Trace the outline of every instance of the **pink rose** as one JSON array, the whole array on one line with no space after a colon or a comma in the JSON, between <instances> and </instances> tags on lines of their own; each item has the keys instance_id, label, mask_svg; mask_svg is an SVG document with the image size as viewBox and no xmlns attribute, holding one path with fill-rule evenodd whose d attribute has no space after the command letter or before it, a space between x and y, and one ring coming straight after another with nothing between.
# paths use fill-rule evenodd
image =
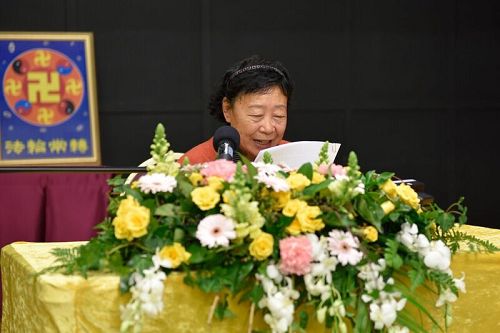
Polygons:
<instances>
[{"instance_id":1,"label":"pink rose","mask_svg":"<svg viewBox=\"0 0 500 333\"><path fill-rule=\"evenodd\" d=\"M201 174L206 177L214 176L222 178L227 181L230 181L233 177L236 171L236 164L231 161L221 159L206 163L205 167L201 170Z\"/></svg>"},{"instance_id":2,"label":"pink rose","mask_svg":"<svg viewBox=\"0 0 500 333\"><path fill-rule=\"evenodd\" d=\"M289 237L281 240L279 245L280 249L281 262L280 263L280 269L283 274L290 274L303 275L309 273L311 268L312 256L312 244L307 236L301 236L297 237Z\"/></svg>"}]
</instances>

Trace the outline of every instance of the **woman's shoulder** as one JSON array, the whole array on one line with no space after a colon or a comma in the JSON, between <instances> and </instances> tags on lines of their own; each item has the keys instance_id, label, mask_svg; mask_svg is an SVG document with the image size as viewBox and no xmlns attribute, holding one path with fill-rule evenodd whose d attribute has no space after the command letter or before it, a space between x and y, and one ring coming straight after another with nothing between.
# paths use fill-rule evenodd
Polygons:
<instances>
[{"instance_id":1,"label":"woman's shoulder","mask_svg":"<svg viewBox=\"0 0 500 333\"><path fill-rule=\"evenodd\" d=\"M187 151L184 155L179 158L179 163L183 164L182 163L187 156L190 164L197 164L212 161L216 159L216 152L213 146L213 136L206 141L201 143Z\"/></svg>"}]
</instances>

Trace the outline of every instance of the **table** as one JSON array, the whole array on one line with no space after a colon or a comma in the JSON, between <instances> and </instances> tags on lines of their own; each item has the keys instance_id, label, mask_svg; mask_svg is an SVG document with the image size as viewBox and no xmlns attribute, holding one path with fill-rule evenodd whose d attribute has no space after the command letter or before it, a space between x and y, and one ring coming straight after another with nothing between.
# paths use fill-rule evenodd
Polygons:
<instances>
[{"instance_id":1,"label":"table","mask_svg":"<svg viewBox=\"0 0 500 333\"><path fill-rule=\"evenodd\" d=\"M117 332L119 328L119 304L126 304L127 296L120 295L118 290L119 278L113 274L94 273L87 280L79 276L67 276L53 273L41 275L36 280L32 274L50 265L53 259L49 252L53 248L65 246L74 246L82 243L15 243L2 248L1 263L3 277L4 299L2 332ZM454 322L448 332L485 332L500 332L500 284L500 253L483 254L460 253L454 257L452 267L457 276L463 271L466 276L467 294L462 294L454 306ZM143 332L176 332L180 333L213 332L246 332L249 318L249 306L244 304L238 305L233 302L230 307L236 314L236 318L219 322L215 318L211 326L206 324L207 317L213 298L196 289L191 288L183 284L181 274L173 273L166 279L164 299L165 308L160 316L146 320ZM464 226L463 230L469 233L491 241L500 247L500 230L468 226ZM265 328L261 317L257 316L254 328ZM311 332L323 332L316 327L309 330Z\"/></svg>"}]
</instances>

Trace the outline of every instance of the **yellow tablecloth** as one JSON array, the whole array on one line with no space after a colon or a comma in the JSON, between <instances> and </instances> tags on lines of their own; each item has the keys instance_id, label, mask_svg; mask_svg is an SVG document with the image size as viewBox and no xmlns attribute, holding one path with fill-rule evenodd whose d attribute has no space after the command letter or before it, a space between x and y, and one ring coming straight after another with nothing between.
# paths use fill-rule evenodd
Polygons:
<instances>
[{"instance_id":1,"label":"yellow tablecloth","mask_svg":"<svg viewBox=\"0 0 500 333\"><path fill-rule=\"evenodd\" d=\"M119 330L120 318L120 304L126 304L127 298L118 292L119 277L108 274L93 274L88 279L78 276L67 276L59 274L44 274L35 279L33 274L52 264L53 258L50 254L51 248L74 246L79 243L14 243L2 248L1 259L3 302L2 332L115 332ZM461 295L453 308L454 320L449 332L475 332L487 333L500 332L500 253L492 254L480 254L460 253L453 259L452 268L456 276L465 271L466 277L467 293ZM249 304L230 304L231 308L236 314L235 318L221 321L213 319L211 326L207 324L207 317L213 298L196 289L183 285L181 274L170 274L165 283L164 310L158 317L146 319L143 332L218 332L247 332L249 317ZM500 230L477 227L465 226L464 231L490 241L500 247ZM266 328L261 316L257 315L253 324L254 329ZM323 332L316 324L307 331L312 332Z\"/></svg>"}]
</instances>

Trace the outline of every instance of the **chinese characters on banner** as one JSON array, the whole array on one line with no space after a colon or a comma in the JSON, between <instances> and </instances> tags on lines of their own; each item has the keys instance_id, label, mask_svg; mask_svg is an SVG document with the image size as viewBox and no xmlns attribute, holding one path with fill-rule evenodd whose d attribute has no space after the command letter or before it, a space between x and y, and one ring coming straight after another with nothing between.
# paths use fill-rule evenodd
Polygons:
<instances>
[{"instance_id":1,"label":"chinese characters on banner","mask_svg":"<svg viewBox=\"0 0 500 333\"><path fill-rule=\"evenodd\" d=\"M29 34L13 33L0 33L0 75L2 79L2 93L0 101L0 165L74 163L99 164L100 160L92 43L92 35L88 33Z\"/></svg>"}]
</instances>

